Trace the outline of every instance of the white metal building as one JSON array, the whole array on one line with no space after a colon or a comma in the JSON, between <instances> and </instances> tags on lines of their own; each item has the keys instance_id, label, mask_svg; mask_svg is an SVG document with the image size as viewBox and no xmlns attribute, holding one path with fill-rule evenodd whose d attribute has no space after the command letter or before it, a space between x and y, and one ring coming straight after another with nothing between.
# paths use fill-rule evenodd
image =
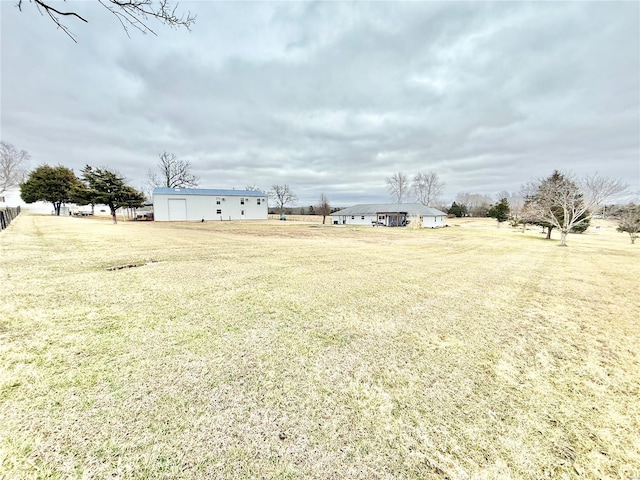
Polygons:
<instances>
[{"instance_id":1,"label":"white metal building","mask_svg":"<svg viewBox=\"0 0 640 480\"><path fill-rule=\"evenodd\" d=\"M154 220L159 221L246 220L266 220L268 215L267 195L263 192L257 191L214 189L160 188L154 188L153 196Z\"/></svg>"},{"instance_id":2,"label":"white metal building","mask_svg":"<svg viewBox=\"0 0 640 480\"><path fill-rule=\"evenodd\" d=\"M446 214L439 210L419 204L360 204L332 213L333 224L340 225L360 225L403 226L416 219L420 219L421 223L424 228L436 228L445 226Z\"/></svg>"}]
</instances>

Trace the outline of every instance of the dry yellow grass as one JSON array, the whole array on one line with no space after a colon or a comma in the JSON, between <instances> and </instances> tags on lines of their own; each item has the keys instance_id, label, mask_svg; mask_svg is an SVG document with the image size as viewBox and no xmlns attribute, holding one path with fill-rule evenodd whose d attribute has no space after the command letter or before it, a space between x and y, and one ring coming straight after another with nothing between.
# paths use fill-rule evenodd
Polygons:
<instances>
[{"instance_id":1,"label":"dry yellow grass","mask_svg":"<svg viewBox=\"0 0 640 480\"><path fill-rule=\"evenodd\" d=\"M606 222L584 235L571 235L566 249L544 240L537 229L521 232L488 220L453 220L450 228L434 230L325 226L294 222L121 223L115 226L99 220L22 215L0 237L0 478L305 478L330 479L603 478L630 479L640 475L640 362L638 279L640 275L639 249ZM108 267L153 262L140 267L112 270Z\"/></svg>"},{"instance_id":2,"label":"dry yellow grass","mask_svg":"<svg viewBox=\"0 0 640 480\"><path fill-rule=\"evenodd\" d=\"M317 223L322 223L322 216L316 215L286 215L286 221L302 222ZM268 217L269 220L280 220L280 214L269 214ZM327 216L325 220L326 224L331 224L331 216Z\"/></svg>"}]
</instances>

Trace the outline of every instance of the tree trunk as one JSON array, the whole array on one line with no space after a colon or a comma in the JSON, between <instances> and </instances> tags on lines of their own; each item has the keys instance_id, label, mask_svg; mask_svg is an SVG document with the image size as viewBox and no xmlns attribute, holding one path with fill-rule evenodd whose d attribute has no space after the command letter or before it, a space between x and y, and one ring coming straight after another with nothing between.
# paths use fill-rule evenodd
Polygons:
<instances>
[{"instance_id":1,"label":"tree trunk","mask_svg":"<svg viewBox=\"0 0 640 480\"><path fill-rule=\"evenodd\" d=\"M117 224L116 208L115 210L112 206L111 209L111 214L112 216L113 224Z\"/></svg>"},{"instance_id":2,"label":"tree trunk","mask_svg":"<svg viewBox=\"0 0 640 480\"><path fill-rule=\"evenodd\" d=\"M548 227L547 230L547 234L546 239L549 240L551 239L551 235L552 227Z\"/></svg>"},{"instance_id":3,"label":"tree trunk","mask_svg":"<svg viewBox=\"0 0 640 480\"><path fill-rule=\"evenodd\" d=\"M61 203L62 202L53 202L54 210L55 211L55 215L59 216L60 215Z\"/></svg>"},{"instance_id":4,"label":"tree trunk","mask_svg":"<svg viewBox=\"0 0 640 480\"><path fill-rule=\"evenodd\" d=\"M322 222L324 226L326 217L324 214L323 216L323 222Z\"/></svg>"},{"instance_id":5,"label":"tree trunk","mask_svg":"<svg viewBox=\"0 0 640 480\"><path fill-rule=\"evenodd\" d=\"M562 229L561 232L560 246L566 246L566 239L568 232L568 230Z\"/></svg>"},{"instance_id":6,"label":"tree trunk","mask_svg":"<svg viewBox=\"0 0 640 480\"><path fill-rule=\"evenodd\" d=\"M523 222L522 225L522 233L525 233L526 229L526 222Z\"/></svg>"},{"instance_id":7,"label":"tree trunk","mask_svg":"<svg viewBox=\"0 0 640 480\"><path fill-rule=\"evenodd\" d=\"M633 244L635 244L635 241L637 237L638 236L634 234L630 234L631 242Z\"/></svg>"}]
</instances>

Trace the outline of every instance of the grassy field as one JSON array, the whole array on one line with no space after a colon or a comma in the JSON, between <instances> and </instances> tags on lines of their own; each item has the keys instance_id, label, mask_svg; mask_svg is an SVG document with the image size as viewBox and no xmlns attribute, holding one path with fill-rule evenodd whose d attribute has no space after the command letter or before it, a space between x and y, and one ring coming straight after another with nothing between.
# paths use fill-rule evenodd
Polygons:
<instances>
[{"instance_id":1,"label":"grassy field","mask_svg":"<svg viewBox=\"0 0 640 480\"><path fill-rule=\"evenodd\" d=\"M486 479L595 478L632 479L640 477L640 248L606 222L584 235L570 235L566 249L544 239L537 228L523 232L485 220L452 221L458 226L437 230L336 227L301 222L111 223L98 219L21 215L0 237L0 478L225 479Z\"/></svg>"}]
</instances>

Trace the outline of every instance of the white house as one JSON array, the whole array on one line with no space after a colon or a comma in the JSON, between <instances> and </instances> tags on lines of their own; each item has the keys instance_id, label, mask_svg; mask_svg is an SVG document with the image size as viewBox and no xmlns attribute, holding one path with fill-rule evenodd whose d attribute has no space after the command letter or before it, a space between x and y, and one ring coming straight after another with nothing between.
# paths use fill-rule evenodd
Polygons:
<instances>
[{"instance_id":1,"label":"white house","mask_svg":"<svg viewBox=\"0 0 640 480\"><path fill-rule=\"evenodd\" d=\"M214 220L266 220L268 215L267 195L263 192L256 191L216 189L167 188L155 188L153 192L154 221L191 221Z\"/></svg>"},{"instance_id":2,"label":"white house","mask_svg":"<svg viewBox=\"0 0 640 480\"><path fill-rule=\"evenodd\" d=\"M419 218L424 228L433 228L444 227L446 215L445 213L436 209L419 204L364 204L356 205L337 211L332 214L333 224L340 225L360 225L403 226Z\"/></svg>"},{"instance_id":3,"label":"white house","mask_svg":"<svg viewBox=\"0 0 640 480\"><path fill-rule=\"evenodd\" d=\"M20 206L23 211L28 211L39 214L48 214L52 213L53 207L50 202L42 202L40 201L29 204L25 203L21 198L20 193L20 189L16 187L3 192L0 196L0 208L5 207L15 207Z\"/></svg>"}]
</instances>

